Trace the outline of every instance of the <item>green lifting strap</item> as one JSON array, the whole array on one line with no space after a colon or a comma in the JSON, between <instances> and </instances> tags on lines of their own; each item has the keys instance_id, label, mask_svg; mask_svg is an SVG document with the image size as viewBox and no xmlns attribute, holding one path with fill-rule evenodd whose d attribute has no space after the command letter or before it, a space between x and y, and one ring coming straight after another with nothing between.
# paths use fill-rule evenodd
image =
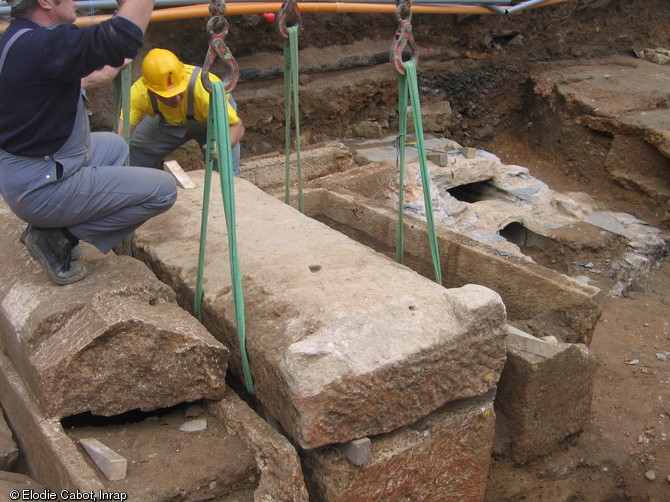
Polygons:
<instances>
[{"instance_id":1,"label":"green lifting strap","mask_svg":"<svg viewBox=\"0 0 670 502\"><path fill-rule=\"evenodd\" d=\"M115 102L114 111L115 111L114 118L113 130L118 133L118 122L117 117L119 117L121 107L123 107L123 136L127 144L129 144L130 138L130 98L131 76L131 64L128 64L118 73L114 80L114 98ZM127 254L133 257L132 244L132 233L127 238ZM129 165L129 156L125 161L124 165Z\"/></svg>"},{"instance_id":2,"label":"green lifting strap","mask_svg":"<svg viewBox=\"0 0 670 502\"><path fill-rule=\"evenodd\" d=\"M229 121L224 82L212 82L212 90L210 99L205 167L205 182L203 198L200 245L194 303L194 313L202 323L203 282L208 213L214 150L218 152L220 182L228 237L230 268L233 298L239 345L246 388L250 394L254 395L253 379L250 369L246 347L246 331L240 266L237 250L233 168Z\"/></svg>"},{"instance_id":3,"label":"green lifting strap","mask_svg":"<svg viewBox=\"0 0 670 502\"><path fill-rule=\"evenodd\" d=\"M123 107L123 136L126 142L129 143L130 135L130 98L131 76L131 63L123 68L117 75L114 80L115 118L119 117L121 107ZM115 120L113 127L114 131L118 133L118 121ZM127 157L125 165L129 165L129 160Z\"/></svg>"},{"instance_id":4,"label":"green lifting strap","mask_svg":"<svg viewBox=\"0 0 670 502\"><path fill-rule=\"evenodd\" d=\"M396 167L399 173L398 206L398 215L397 236L396 253L395 260L402 264L404 261L404 213L405 159L405 151L407 127L407 81L405 75L400 74L398 81L399 132L397 142L397 148Z\"/></svg>"},{"instance_id":5,"label":"green lifting strap","mask_svg":"<svg viewBox=\"0 0 670 502\"><path fill-rule=\"evenodd\" d=\"M284 87L286 131L285 147L286 157L285 194L285 203L290 204L289 189L290 182L291 124L291 93L292 91L295 115L297 175L298 189L298 207L300 212L304 214L304 202L302 182L299 113L298 88L298 38L299 26L293 26L286 29L290 37L284 39Z\"/></svg>"},{"instance_id":6,"label":"green lifting strap","mask_svg":"<svg viewBox=\"0 0 670 502\"><path fill-rule=\"evenodd\" d=\"M413 112L414 126L418 149L428 231L436 282L442 286L440 258L434 222L430 185L424 141L422 121L415 61L411 60L404 63L406 73L399 76L399 113L398 162L400 171L399 178L399 212L397 236L396 261L402 264L403 258L403 245L404 184L405 152L407 114L407 96L409 92Z\"/></svg>"}]
</instances>

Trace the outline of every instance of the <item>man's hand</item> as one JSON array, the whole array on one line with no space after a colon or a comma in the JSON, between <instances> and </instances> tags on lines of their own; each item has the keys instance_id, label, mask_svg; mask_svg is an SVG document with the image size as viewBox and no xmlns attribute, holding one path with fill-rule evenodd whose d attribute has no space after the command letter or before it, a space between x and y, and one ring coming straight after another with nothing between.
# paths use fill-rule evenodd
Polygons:
<instances>
[{"instance_id":1,"label":"man's hand","mask_svg":"<svg viewBox=\"0 0 670 502\"><path fill-rule=\"evenodd\" d=\"M235 146L242 138L244 135L245 129L241 119L235 124L230 126L230 132L231 146Z\"/></svg>"}]
</instances>

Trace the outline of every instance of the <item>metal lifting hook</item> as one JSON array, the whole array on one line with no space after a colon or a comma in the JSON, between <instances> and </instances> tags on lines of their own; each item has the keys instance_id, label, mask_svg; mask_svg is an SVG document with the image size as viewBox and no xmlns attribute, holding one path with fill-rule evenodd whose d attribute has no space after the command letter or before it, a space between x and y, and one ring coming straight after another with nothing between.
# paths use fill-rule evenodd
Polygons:
<instances>
[{"instance_id":1,"label":"metal lifting hook","mask_svg":"<svg viewBox=\"0 0 670 502\"><path fill-rule=\"evenodd\" d=\"M290 27L296 26L300 29L302 29L302 18L296 0L285 0L278 12L276 19L276 25L280 33L284 38L288 38L289 36L286 23L288 18L291 17L294 22Z\"/></svg>"},{"instance_id":2,"label":"metal lifting hook","mask_svg":"<svg viewBox=\"0 0 670 502\"><path fill-rule=\"evenodd\" d=\"M411 6L411 0L396 0L396 19L398 23L398 27L390 51L390 58L394 63L398 71L401 75L405 75L405 64L402 58L405 47L409 45L410 51L410 60L416 62L419 56L419 49L413 38L411 21L412 17Z\"/></svg>"},{"instance_id":3,"label":"metal lifting hook","mask_svg":"<svg viewBox=\"0 0 670 502\"><path fill-rule=\"evenodd\" d=\"M226 92L231 92L239 79L239 66L224 41L229 29L229 25L224 16L226 9L225 0L212 0L209 8L211 17L207 23L207 32L210 38L210 42L204 62L202 66L201 81L204 88L211 93L212 87L211 81L209 77L209 71L217 56L221 59L224 66L222 79Z\"/></svg>"}]
</instances>

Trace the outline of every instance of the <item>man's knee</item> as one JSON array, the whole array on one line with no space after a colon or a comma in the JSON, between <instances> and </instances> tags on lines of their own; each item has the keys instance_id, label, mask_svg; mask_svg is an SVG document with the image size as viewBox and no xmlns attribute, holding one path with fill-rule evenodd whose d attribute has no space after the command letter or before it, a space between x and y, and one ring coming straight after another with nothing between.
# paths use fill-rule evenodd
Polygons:
<instances>
[{"instance_id":1,"label":"man's knee","mask_svg":"<svg viewBox=\"0 0 670 502\"><path fill-rule=\"evenodd\" d=\"M174 205L177 199L177 194L178 192L175 179L170 173L164 171L156 170L156 182L157 188L155 197L152 205L162 212L166 211Z\"/></svg>"}]
</instances>

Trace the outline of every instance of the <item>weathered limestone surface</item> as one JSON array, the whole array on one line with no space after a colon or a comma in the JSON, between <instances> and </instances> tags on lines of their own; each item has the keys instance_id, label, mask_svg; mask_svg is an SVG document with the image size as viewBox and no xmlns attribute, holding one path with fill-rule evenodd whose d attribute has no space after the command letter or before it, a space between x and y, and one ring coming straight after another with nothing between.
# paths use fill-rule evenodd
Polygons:
<instances>
[{"instance_id":1,"label":"weathered limestone surface","mask_svg":"<svg viewBox=\"0 0 670 502\"><path fill-rule=\"evenodd\" d=\"M503 299L510 319L531 321L537 317L559 320L563 330L568 330L571 340L589 344L601 310L597 297L599 290L554 271L516 257L495 253L487 246L443 228L438 235L444 283L448 288L470 283L480 284L498 292ZM396 239L397 214L393 211L373 204L357 194L330 183L326 189L309 189L305 191L305 213L313 218L327 220L340 230L375 248L392 254ZM426 225L418 219L405 216L405 263L413 269L429 277L433 277L432 260ZM388 172L388 168L380 165L374 168L369 179L381 171Z\"/></svg>"},{"instance_id":2,"label":"weathered limestone surface","mask_svg":"<svg viewBox=\"0 0 670 502\"><path fill-rule=\"evenodd\" d=\"M354 164L351 153L344 145L338 142L332 142L322 146L317 150L304 149L301 153L301 171L303 179L307 180L335 172L347 170ZM243 177L264 190L282 188L285 182L285 166L286 160L285 156L267 155L256 157L251 161L247 160L241 164L241 172ZM291 154L291 168L290 181L292 185L297 183L297 154Z\"/></svg>"},{"instance_id":3,"label":"weathered limestone surface","mask_svg":"<svg viewBox=\"0 0 670 502\"><path fill-rule=\"evenodd\" d=\"M16 439L26 464L29 475L41 484L54 491L67 490L97 491L103 488L95 472L83 459L76 446L65 433L58 419L47 417L11 361L4 353L0 350L0 398L6 417L16 434Z\"/></svg>"},{"instance_id":4,"label":"weathered limestone surface","mask_svg":"<svg viewBox=\"0 0 670 502\"><path fill-rule=\"evenodd\" d=\"M15 441L12 435L11 431L7 425L3 414L0 407L0 471L10 470L13 466L18 457L19 452Z\"/></svg>"},{"instance_id":5,"label":"weathered limestone surface","mask_svg":"<svg viewBox=\"0 0 670 502\"><path fill-rule=\"evenodd\" d=\"M667 129L668 117L661 118L660 108L667 107L667 100L670 94L668 83L670 83L670 67L626 56L620 56L597 60L579 61L568 61L562 66L549 69L541 68L532 75L535 86L535 92L550 98L554 92L588 114L605 118L616 118L630 114L634 116L644 109L655 113L643 114L656 129L660 125L666 125L660 129ZM637 118L639 124L647 119Z\"/></svg>"},{"instance_id":6,"label":"weathered limestone surface","mask_svg":"<svg viewBox=\"0 0 670 502\"><path fill-rule=\"evenodd\" d=\"M241 438L253 451L260 477L258 485L254 492L254 500L261 500L291 502L308 502L308 496L299 457L295 449L285 437L275 430L248 406L234 393L228 392L224 400L208 402L208 411L222 420L229 432Z\"/></svg>"},{"instance_id":7,"label":"weathered limestone surface","mask_svg":"<svg viewBox=\"0 0 670 502\"><path fill-rule=\"evenodd\" d=\"M433 102L424 104L421 109L421 114L422 130L425 132L435 132L442 133L451 125L452 119L452 110L449 102L445 100L441 99L439 100L433 100ZM414 131L416 127L414 123L414 115L410 109L407 119L407 131Z\"/></svg>"},{"instance_id":8,"label":"weathered limestone surface","mask_svg":"<svg viewBox=\"0 0 670 502\"><path fill-rule=\"evenodd\" d=\"M49 416L60 418L87 411L100 415L113 415L134 409L149 410L203 398L218 399L224 394L228 350L212 337L203 326L176 303L174 292L158 281L145 265L133 258L113 255L104 256L92 247L86 246L82 260L91 272L84 280L68 286L53 285L17 238L24 226L3 203L0 207L0 228L5 237L0 245L0 251L5 258L0 266L0 342Z\"/></svg>"},{"instance_id":9,"label":"weathered limestone surface","mask_svg":"<svg viewBox=\"0 0 670 502\"><path fill-rule=\"evenodd\" d=\"M505 356L501 332L506 319L504 306L496 292L473 284L456 289L444 288L272 198L244 180L235 179L238 248L245 299L246 341L257 396L295 441L307 449L389 431L417 420L452 400L481 395L496 384ZM135 235L136 255L151 265L161 279L171 284L184 304L191 305L196 276L202 189L182 191L172 211L145 224ZM240 376L241 368L233 310L225 224L220 203L212 203L210 210L202 321L218 339L223 341L235 352L230 364ZM199 187L203 184L204 172L191 172L191 177ZM213 182L212 201L220 201L217 179Z\"/></svg>"},{"instance_id":10,"label":"weathered limestone surface","mask_svg":"<svg viewBox=\"0 0 670 502\"><path fill-rule=\"evenodd\" d=\"M498 438L496 449L508 449L515 462L522 464L540 456L550 454L566 438L583 430L590 421L595 358L584 344L568 344L556 341L548 342L541 339L509 333L508 338L507 361L500 379L495 404L497 414L507 438Z\"/></svg>"},{"instance_id":11,"label":"weathered limestone surface","mask_svg":"<svg viewBox=\"0 0 670 502\"><path fill-rule=\"evenodd\" d=\"M233 493L241 500L273 500L285 502L306 502L307 497L297 453L286 439L270 427L233 392L227 391L222 400L207 402L206 410L210 414L207 431L196 435L180 432L177 424L163 420L146 420L134 423L102 426L74 427L65 431L58 419L47 417L43 409L34 398L7 356L0 352L0 396L8 418L13 425L30 477L0 472L0 494L8 494L10 489L32 489L40 492L47 488L56 493L64 490L86 492L126 492L130 500L164 502L178 499L199 500L213 498L219 499ZM83 436L96 437L128 458L130 462L127 477L122 481L108 481L76 441ZM202 462L203 451L209 452L214 461ZM195 458L202 461L194 468L188 462Z\"/></svg>"},{"instance_id":12,"label":"weathered limestone surface","mask_svg":"<svg viewBox=\"0 0 670 502\"><path fill-rule=\"evenodd\" d=\"M490 459L495 418L492 391L485 396L451 403L415 423L372 439L372 460L363 466L355 466L333 445L305 452L305 469L307 482L314 499L325 502L372 501L384 502L394 500L435 502L442 501L475 502L483 500Z\"/></svg>"}]
</instances>

